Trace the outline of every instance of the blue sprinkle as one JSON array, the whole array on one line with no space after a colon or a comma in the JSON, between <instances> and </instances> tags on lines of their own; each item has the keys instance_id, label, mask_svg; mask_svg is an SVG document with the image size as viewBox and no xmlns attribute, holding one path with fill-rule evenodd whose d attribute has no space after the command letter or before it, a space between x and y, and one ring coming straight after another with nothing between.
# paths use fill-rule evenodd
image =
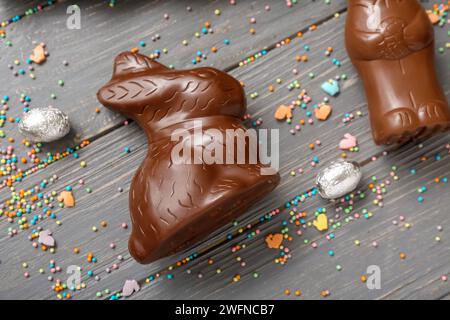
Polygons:
<instances>
[{"instance_id":1,"label":"blue sprinkle","mask_svg":"<svg viewBox=\"0 0 450 320\"><path fill-rule=\"evenodd\" d=\"M336 96L340 91L339 83L335 80L329 79L331 80L329 80L325 82L321 85L321 89L326 93L331 96Z\"/></svg>"}]
</instances>

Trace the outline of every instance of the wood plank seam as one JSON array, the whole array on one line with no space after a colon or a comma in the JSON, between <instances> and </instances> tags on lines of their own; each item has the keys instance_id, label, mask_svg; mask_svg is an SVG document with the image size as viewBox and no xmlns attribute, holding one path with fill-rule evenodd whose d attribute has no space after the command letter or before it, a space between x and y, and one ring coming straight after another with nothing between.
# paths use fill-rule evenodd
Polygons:
<instances>
[{"instance_id":1,"label":"wood plank seam","mask_svg":"<svg viewBox=\"0 0 450 320\"><path fill-rule=\"evenodd\" d=\"M303 34L310 32L310 26L301 29L294 33L282 38L266 47L263 48L247 56L244 60L253 56L258 52L265 49L269 53L277 48L276 44L283 40L288 39L292 40L296 38L299 32ZM124 126L125 126L124 122L121 122L97 134L80 139L81 140L87 140L91 143L108 134ZM318 27L323 24L334 18L336 14L342 14L346 12L348 8L345 8L338 11L332 15L329 15L317 21L314 25ZM237 63L232 64L227 67L223 68L223 71L230 72L240 67L239 62L235 62ZM126 119L128 125L134 121L131 119ZM32 168L33 166L22 169L26 171ZM45 169L51 166L54 162L48 165ZM60 0L57 4L63 3ZM9 179L7 177L3 179Z\"/></svg>"}]
</instances>

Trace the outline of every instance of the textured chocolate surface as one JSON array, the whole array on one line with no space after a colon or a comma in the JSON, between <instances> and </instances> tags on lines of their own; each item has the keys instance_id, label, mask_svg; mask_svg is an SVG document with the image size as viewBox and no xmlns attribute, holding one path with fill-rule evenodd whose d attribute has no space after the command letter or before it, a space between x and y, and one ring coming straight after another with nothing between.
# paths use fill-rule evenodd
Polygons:
<instances>
[{"instance_id":1,"label":"textured chocolate surface","mask_svg":"<svg viewBox=\"0 0 450 320\"><path fill-rule=\"evenodd\" d=\"M434 57L434 34L430 20L417 0L349 0L348 16L346 23L346 46L350 57L362 79L367 97L374 140L378 144L402 143L412 138L427 136L439 131L450 129L450 112L446 98L436 76Z\"/></svg>"},{"instance_id":2,"label":"textured chocolate surface","mask_svg":"<svg viewBox=\"0 0 450 320\"><path fill-rule=\"evenodd\" d=\"M211 68L201 68L190 70L172 70L142 55L124 52L115 58L113 77L98 93L98 100L107 107L135 120L148 135L149 149L147 156L134 176L130 190L129 202L133 228L129 243L130 254L140 263L149 263L159 258L170 255L188 248L218 228L231 221L243 213L253 204L275 188L279 181L279 175L261 175L260 169L264 167L260 162L253 164L239 164L235 157L234 164L179 164L174 162L171 156L172 150L179 141L172 141L171 136L175 129L184 129L192 132L197 129L197 124L201 121L203 132L212 128L224 133L226 129L242 129L239 134L245 134L245 130L240 121L246 111L246 103L243 89L239 82L224 72ZM192 148L202 150L212 141L203 139L193 144ZM248 155L250 146L247 140L244 151ZM233 152L236 158L238 152Z\"/></svg>"}]
</instances>

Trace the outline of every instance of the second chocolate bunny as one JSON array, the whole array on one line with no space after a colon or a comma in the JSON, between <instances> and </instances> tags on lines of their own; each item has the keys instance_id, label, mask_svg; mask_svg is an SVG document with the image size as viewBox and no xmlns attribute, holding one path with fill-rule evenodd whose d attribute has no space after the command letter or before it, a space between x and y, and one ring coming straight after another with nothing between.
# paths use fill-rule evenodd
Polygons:
<instances>
[{"instance_id":1,"label":"second chocolate bunny","mask_svg":"<svg viewBox=\"0 0 450 320\"><path fill-rule=\"evenodd\" d=\"M450 129L450 112L446 98L436 76L434 57L434 34L430 20L417 0L349 0L348 14L346 24L346 42L347 50L351 59L362 79L367 97L374 140L378 144L402 143L412 138L427 136L439 131L444 131Z\"/></svg>"}]
</instances>

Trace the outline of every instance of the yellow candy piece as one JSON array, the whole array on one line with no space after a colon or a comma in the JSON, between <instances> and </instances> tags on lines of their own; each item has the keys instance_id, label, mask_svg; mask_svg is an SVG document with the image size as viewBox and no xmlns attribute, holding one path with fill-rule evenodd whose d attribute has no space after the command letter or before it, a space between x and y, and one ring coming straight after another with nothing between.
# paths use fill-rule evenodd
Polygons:
<instances>
[{"instance_id":1,"label":"yellow candy piece","mask_svg":"<svg viewBox=\"0 0 450 320\"><path fill-rule=\"evenodd\" d=\"M313 221L313 225L315 226L318 231L324 231L328 229L328 219L326 214L321 214L317 216L316 220Z\"/></svg>"}]
</instances>

